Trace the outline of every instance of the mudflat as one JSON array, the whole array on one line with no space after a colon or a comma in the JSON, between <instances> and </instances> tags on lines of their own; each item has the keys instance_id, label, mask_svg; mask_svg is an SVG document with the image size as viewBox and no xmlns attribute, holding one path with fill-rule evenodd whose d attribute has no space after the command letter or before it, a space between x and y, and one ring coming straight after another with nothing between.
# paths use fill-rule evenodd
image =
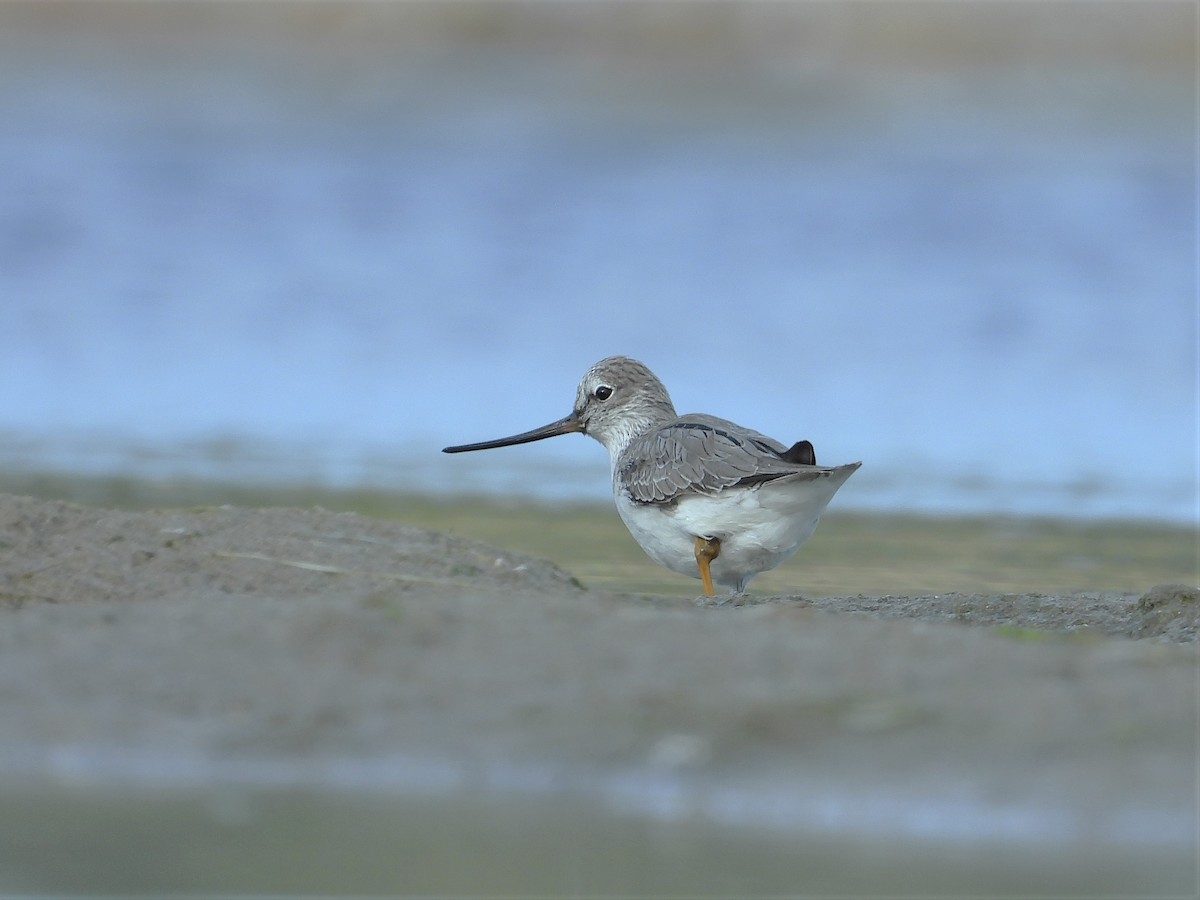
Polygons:
<instances>
[{"instance_id":1,"label":"mudflat","mask_svg":"<svg viewBox=\"0 0 1200 900\"><path fill-rule=\"evenodd\" d=\"M1196 887L1199 591L1179 570L1189 535L1164 558L1131 560L1126 568L1163 577L1134 590L994 590L756 593L718 605L676 575L673 595L587 578L538 557L394 520L315 508L117 509L0 495L0 796L10 813L0 825L0 892L197 891L426 894L865 893L1192 893ZM870 558L872 522L849 518L850 545L833 554L853 584L853 543ZM821 560L821 530L801 558L779 578L803 580ZM953 542L933 552L957 572ZM993 566L1028 552L1010 541ZM881 543L898 532L880 520Z\"/></svg>"}]
</instances>

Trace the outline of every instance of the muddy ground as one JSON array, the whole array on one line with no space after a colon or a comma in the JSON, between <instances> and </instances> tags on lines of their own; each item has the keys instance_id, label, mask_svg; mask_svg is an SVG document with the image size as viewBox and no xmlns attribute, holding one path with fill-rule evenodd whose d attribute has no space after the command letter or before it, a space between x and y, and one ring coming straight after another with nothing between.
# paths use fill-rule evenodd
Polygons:
<instances>
[{"instance_id":1,"label":"muddy ground","mask_svg":"<svg viewBox=\"0 0 1200 900\"><path fill-rule=\"evenodd\" d=\"M890 890L1031 893L1090 889L1189 894L1196 888L1197 698L1196 633L1200 596L1194 586L1164 585L1142 592L804 598L749 595L731 604L589 590L549 563L401 524L321 510L218 508L131 512L0 495L0 792L10 803L0 839L0 891L167 890L567 894L878 892ZM396 866L316 866L303 837L236 863L229 847L198 867L160 849L154 865L134 861L147 836L136 799L149 791L233 790L333 798L322 814L344 835L374 814L345 798L397 797L429 823L465 802L470 810L444 827L447 841L400 840L386 848ZM513 820L551 849L565 828L505 814L532 804L579 823L600 814L605 837L572 842L573 866L539 851L514 870ZM470 832L477 845L469 878L430 851ZM631 828L678 835L668 868L643 838L612 857ZM699 827L716 848L683 867L678 856ZM817 858L858 860L829 873L798 849L823 847ZM881 847L911 847L904 879ZM251 846L264 829L244 823L239 843ZM112 837L115 820L131 829L128 841ZM759 859L776 842L791 851ZM64 868L52 841L75 859Z\"/></svg>"}]
</instances>

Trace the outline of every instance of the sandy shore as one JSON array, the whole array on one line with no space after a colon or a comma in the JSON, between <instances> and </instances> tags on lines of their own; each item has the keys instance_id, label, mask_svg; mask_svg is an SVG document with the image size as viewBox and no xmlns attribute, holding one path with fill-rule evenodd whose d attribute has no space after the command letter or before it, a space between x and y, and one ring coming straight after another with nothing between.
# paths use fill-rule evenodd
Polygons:
<instances>
[{"instance_id":1,"label":"sandy shore","mask_svg":"<svg viewBox=\"0 0 1200 900\"><path fill-rule=\"evenodd\" d=\"M687 599L588 590L547 562L406 525L320 510L215 508L131 513L2 495L0 502L0 796L21 815L0 827L0 891L157 890L584 894L941 891L1189 893L1195 889L1198 682L1195 644L1200 595L1194 587L1160 586L1146 592L749 599L720 607ZM463 836L481 843L470 871L436 861ZM324 824L279 846L266 837L295 827L297 803ZM180 838L148 863L142 852L149 822ZM163 793L205 800L161 826ZM316 863L312 843L343 848L345 866ZM209 865L180 862L178 846L210 847ZM201 837L215 820L226 828L214 849ZM374 839L345 842L369 821ZM406 838L377 845L380 830Z\"/></svg>"}]
</instances>

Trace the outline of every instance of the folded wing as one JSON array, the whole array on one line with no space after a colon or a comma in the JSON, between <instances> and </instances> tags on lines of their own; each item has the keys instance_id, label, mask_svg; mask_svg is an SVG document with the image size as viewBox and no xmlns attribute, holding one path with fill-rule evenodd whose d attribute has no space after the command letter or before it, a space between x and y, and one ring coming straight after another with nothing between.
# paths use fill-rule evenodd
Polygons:
<instances>
[{"instance_id":1,"label":"folded wing","mask_svg":"<svg viewBox=\"0 0 1200 900\"><path fill-rule=\"evenodd\" d=\"M634 501L646 503L668 502L688 493L712 494L733 486L756 484L782 477L808 472L815 478L827 476L830 471L805 462L816 459L810 443L801 441L789 448L766 436L718 418L704 415L687 415L679 418L669 425L635 439L621 456L618 475Z\"/></svg>"}]
</instances>

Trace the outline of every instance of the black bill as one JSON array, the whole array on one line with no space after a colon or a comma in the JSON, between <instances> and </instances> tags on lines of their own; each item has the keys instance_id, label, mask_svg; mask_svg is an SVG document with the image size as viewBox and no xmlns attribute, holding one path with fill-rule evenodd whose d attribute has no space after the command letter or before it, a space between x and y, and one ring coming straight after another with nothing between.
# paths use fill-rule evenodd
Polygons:
<instances>
[{"instance_id":1,"label":"black bill","mask_svg":"<svg viewBox=\"0 0 1200 900\"><path fill-rule=\"evenodd\" d=\"M581 421L573 414L536 429L508 437L477 443L447 447L442 450L446 453L456 453L496 448L532 442L564 434L582 432L584 427Z\"/></svg>"}]
</instances>

